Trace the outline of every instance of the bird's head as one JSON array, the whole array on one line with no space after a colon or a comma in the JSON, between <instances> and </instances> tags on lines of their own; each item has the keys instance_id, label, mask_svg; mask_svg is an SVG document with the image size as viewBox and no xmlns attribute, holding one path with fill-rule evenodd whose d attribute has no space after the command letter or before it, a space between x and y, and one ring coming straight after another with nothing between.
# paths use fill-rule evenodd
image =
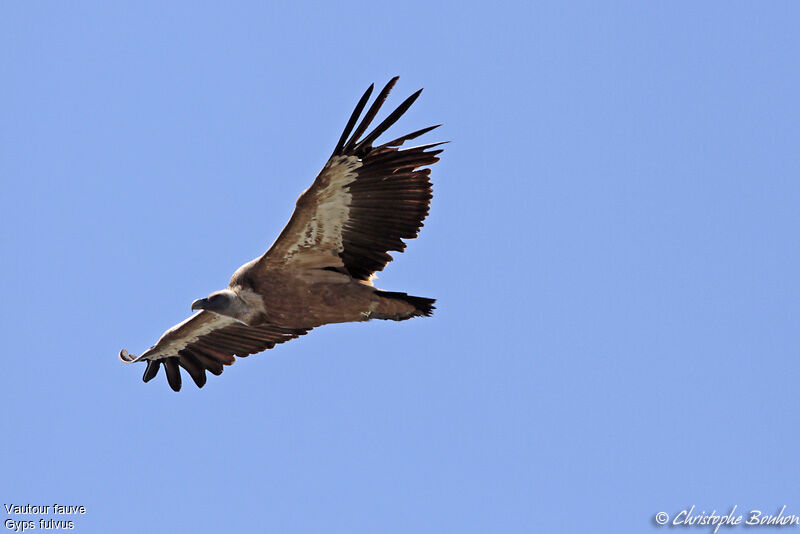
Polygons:
<instances>
[{"instance_id":1,"label":"bird's head","mask_svg":"<svg viewBox=\"0 0 800 534\"><path fill-rule=\"evenodd\" d=\"M215 312L224 315L226 311L230 309L234 303L237 295L229 289L225 289L213 293L206 298L196 300L192 303L191 308L193 310L205 310Z\"/></svg>"}]
</instances>

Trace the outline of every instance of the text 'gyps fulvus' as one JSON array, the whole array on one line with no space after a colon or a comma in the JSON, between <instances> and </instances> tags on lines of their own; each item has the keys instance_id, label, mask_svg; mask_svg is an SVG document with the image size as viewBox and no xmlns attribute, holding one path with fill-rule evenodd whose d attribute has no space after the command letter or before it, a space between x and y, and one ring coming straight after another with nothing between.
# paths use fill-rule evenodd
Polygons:
<instances>
[{"instance_id":1,"label":"text 'gyps fulvus'","mask_svg":"<svg viewBox=\"0 0 800 534\"><path fill-rule=\"evenodd\" d=\"M290 221L266 254L241 266L232 277L227 288L192 303L192 310L202 310L164 333L156 344L138 357L123 349L119 354L123 362L147 361L143 381L152 380L163 363L170 387L177 392L182 387L179 367L183 367L200 388L206 383L206 369L217 376L238 357L245 357L298 337L320 325L374 319L403 320L418 316L431 316L435 300L375 289L369 279L393 258L386 252L405 250L403 239L415 238L428 213L432 192L429 166L437 162L442 142L402 149L403 144L437 127L427 127L375 147L372 143L405 113L422 91L412 94L370 133L364 135L397 80L396 76L385 86L356 127L357 122L374 88L370 86L358 103L331 156L309 189L300 195Z\"/></svg>"}]
</instances>

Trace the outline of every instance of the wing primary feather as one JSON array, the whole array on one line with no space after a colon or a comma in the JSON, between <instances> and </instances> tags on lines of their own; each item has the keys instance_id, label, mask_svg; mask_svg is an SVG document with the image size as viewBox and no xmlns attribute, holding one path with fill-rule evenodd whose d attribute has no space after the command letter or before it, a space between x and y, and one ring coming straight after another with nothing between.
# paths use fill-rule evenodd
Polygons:
<instances>
[{"instance_id":1,"label":"wing primary feather","mask_svg":"<svg viewBox=\"0 0 800 534\"><path fill-rule=\"evenodd\" d=\"M422 92L422 88L409 97L402 103L368 135L354 147L353 152L358 153L364 149L370 147L372 142L376 139L397 121L409 108L419 96Z\"/></svg>"},{"instance_id":2,"label":"wing primary feather","mask_svg":"<svg viewBox=\"0 0 800 534\"><path fill-rule=\"evenodd\" d=\"M147 366L144 373L143 377L143 381L146 383L153 379L157 374L160 368L160 361L156 360L147 360Z\"/></svg>"},{"instance_id":3,"label":"wing primary feather","mask_svg":"<svg viewBox=\"0 0 800 534\"><path fill-rule=\"evenodd\" d=\"M333 155L341 154L344 145L357 120L364 108L374 88L374 84L371 84L365 92L357 104L334 150Z\"/></svg>"},{"instance_id":4,"label":"wing primary feather","mask_svg":"<svg viewBox=\"0 0 800 534\"><path fill-rule=\"evenodd\" d=\"M179 365L185 369L198 387L201 388L205 385L207 379L204 368L201 364L195 357L188 353L182 353L178 361Z\"/></svg>"},{"instance_id":5,"label":"wing primary feather","mask_svg":"<svg viewBox=\"0 0 800 534\"><path fill-rule=\"evenodd\" d=\"M416 138L437 128L441 126L440 124L424 128L419 130L382 144L381 147L399 147L405 142Z\"/></svg>"},{"instance_id":6,"label":"wing primary feather","mask_svg":"<svg viewBox=\"0 0 800 534\"><path fill-rule=\"evenodd\" d=\"M450 143L450 141L442 141L440 142L430 143L422 145L419 145L401 150L401 152L414 151L419 151L426 155L435 155L443 152L443 148L437 151L425 152L421 152L431 148Z\"/></svg>"},{"instance_id":7,"label":"wing primary feather","mask_svg":"<svg viewBox=\"0 0 800 534\"><path fill-rule=\"evenodd\" d=\"M394 76L380 92L371 106L366 113L358 126L348 141L342 149L342 152L346 153L353 148L358 141L358 139L367 129L399 78L399 76Z\"/></svg>"},{"instance_id":8,"label":"wing primary feather","mask_svg":"<svg viewBox=\"0 0 800 534\"><path fill-rule=\"evenodd\" d=\"M173 391L178 392L181 388L181 378L177 360L178 362L178 356L171 356L163 360L163 362L168 382Z\"/></svg>"}]
</instances>

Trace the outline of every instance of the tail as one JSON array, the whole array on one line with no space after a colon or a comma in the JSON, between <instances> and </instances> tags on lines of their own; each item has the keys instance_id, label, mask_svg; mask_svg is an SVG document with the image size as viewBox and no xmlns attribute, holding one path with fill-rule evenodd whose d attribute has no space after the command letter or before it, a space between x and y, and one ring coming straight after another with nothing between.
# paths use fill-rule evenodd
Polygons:
<instances>
[{"instance_id":1,"label":"tail","mask_svg":"<svg viewBox=\"0 0 800 534\"><path fill-rule=\"evenodd\" d=\"M380 306L372 315L373 318L395 320L399 321L419 316L431 316L435 307L435 299L413 296L400 292L393 292L378 290L373 291L378 296L388 300L385 306Z\"/></svg>"}]
</instances>

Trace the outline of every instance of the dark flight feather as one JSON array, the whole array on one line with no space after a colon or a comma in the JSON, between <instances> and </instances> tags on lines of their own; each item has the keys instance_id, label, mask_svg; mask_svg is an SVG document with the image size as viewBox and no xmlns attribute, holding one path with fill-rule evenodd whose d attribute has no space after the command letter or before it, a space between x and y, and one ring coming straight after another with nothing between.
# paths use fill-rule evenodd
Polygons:
<instances>
[{"instance_id":1,"label":"dark flight feather","mask_svg":"<svg viewBox=\"0 0 800 534\"><path fill-rule=\"evenodd\" d=\"M422 88L409 97L369 134L354 147L353 152L357 154L370 147L372 142L376 139L397 121L410 107L422 92Z\"/></svg>"},{"instance_id":2,"label":"dark flight feather","mask_svg":"<svg viewBox=\"0 0 800 534\"><path fill-rule=\"evenodd\" d=\"M369 99L374 88L374 84L371 84L362 96L351 115L341 136L334 150L333 155L341 154L344 145L348 138L352 129L362 112L364 107Z\"/></svg>"},{"instance_id":3,"label":"dark flight feather","mask_svg":"<svg viewBox=\"0 0 800 534\"><path fill-rule=\"evenodd\" d=\"M163 362L169 385L176 393L181 390L181 377L177 362L178 358L176 355L163 359Z\"/></svg>"}]
</instances>

